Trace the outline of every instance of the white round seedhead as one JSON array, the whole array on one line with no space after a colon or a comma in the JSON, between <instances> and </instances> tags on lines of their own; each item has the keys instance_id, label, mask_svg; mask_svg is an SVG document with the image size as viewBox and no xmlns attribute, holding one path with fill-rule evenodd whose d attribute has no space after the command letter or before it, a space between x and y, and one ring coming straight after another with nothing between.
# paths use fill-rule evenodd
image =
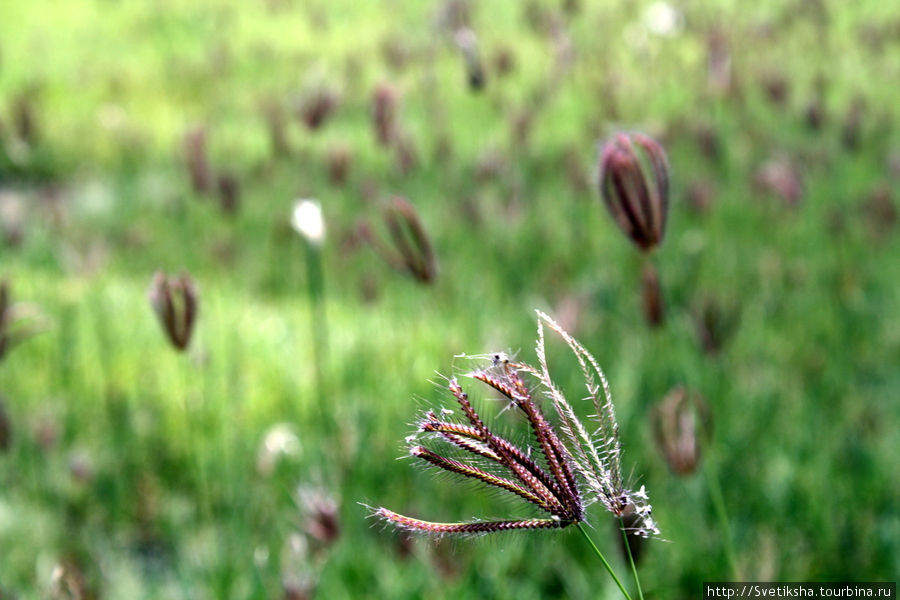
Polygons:
<instances>
[{"instance_id":1,"label":"white round seedhead","mask_svg":"<svg viewBox=\"0 0 900 600\"><path fill-rule=\"evenodd\" d=\"M312 199L298 199L295 203L292 211L291 220L292 227L310 243L318 246L323 242L325 235L325 227L321 205L318 200Z\"/></svg>"}]
</instances>

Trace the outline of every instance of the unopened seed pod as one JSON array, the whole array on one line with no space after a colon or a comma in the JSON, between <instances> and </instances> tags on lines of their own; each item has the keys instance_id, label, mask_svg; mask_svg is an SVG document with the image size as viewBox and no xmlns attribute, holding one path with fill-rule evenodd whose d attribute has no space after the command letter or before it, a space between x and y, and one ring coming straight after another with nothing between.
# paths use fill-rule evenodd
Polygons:
<instances>
[{"instance_id":1,"label":"unopened seed pod","mask_svg":"<svg viewBox=\"0 0 900 600\"><path fill-rule=\"evenodd\" d=\"M679 476L687 476L695 471L701 457L701 446L709 438L711 427L711 420L708 407L703 399L697 394L687 392L684 388L679 386L670 391L653 410L652 415L653 428L658 448L672 471Z\"/></svg>"},{"instance_id":2,"label":"unopened seed pod","mask_svg":"<svg viewBox=\"0 0 900 600\"><path fill-rule=\"evenodd\" d=\"M366 222L360 225L359 234L389 265L400 271L404 271L421 283L428 284L435 280L437 273L437 262L430 239L414 207L404 198L394 197L383 211L384 224L389 236L390 244L383 241Z\"/></svg>"},{"instance_id":3,"label":"unopened seed pod","mask_svg":"<svg viewBox=\"0 0 900 600\"><path fill-rule=\"evenodd\" d=\"M189 345L198 310L198 298L195 285L190 275L184 273L176 277L168 276L161 272L157 272L154 276L149 293L149 299L171 344L179 351L184 351Z\"/></svg>"},{"instance_id":4,"label":"unopened seed pod","mask_svg":"<svg viewBox=\"0 0 900 600\"><path fill-rule=\"evenodd\" d=\"M644 252L657 246L663 239L667 217L669 193L669 168L665 153L661 145L649 137L638 134L628 135L620 133L607 142L601 153L599 172L600 189L604 201L620 229Z\"/></svg>"}]
</instances>

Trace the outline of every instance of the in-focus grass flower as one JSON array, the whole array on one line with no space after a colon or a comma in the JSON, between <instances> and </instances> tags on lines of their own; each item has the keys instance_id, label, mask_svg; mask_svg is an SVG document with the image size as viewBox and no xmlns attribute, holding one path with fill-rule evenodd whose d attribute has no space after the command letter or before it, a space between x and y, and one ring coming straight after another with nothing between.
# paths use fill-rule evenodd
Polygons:
<instances>
[{"instance_id":1,"label":"in-focus grass flower","mask_svg":"<svg viewBox=\"0 0 900 600\"><path fill-rule=\"evenodd\" d=\"M606 378L593 356L546 314L538 311L537 367L513 361L503 353L490 355L488 364L465 375L492 387L523 414L529 425L532 446L519 446L492 431L475 409L456 378L448 379L448 389L461 410L464 420L453 420L451 410L427 411L418 422L418 431L407 438L410 455L434 467L506 492L536 507L541 516L533 518L489 519L454 522L434 522L403 515L383 507L374 510L374 515L386 522L404 530L436 535L453 534L482 534L515 530L558 529L585 522L587 505L597 501L623 522L623 533L644 538L659 534L644 486L635 492L626 488L622 477L618 426ZM582 372L598 425L593 433L586 428L563 393L552 380L546 360L544 326L559 334L575 355ZM556 418L552 421L546 417L533 395L541 390L555 410ZM450 458L449 449L464 452L461 458ZM628 596L618 579L603 559L623 593ZM626 518L630 524L627 533L624 528Z\"/></svg>"}]
</instances>

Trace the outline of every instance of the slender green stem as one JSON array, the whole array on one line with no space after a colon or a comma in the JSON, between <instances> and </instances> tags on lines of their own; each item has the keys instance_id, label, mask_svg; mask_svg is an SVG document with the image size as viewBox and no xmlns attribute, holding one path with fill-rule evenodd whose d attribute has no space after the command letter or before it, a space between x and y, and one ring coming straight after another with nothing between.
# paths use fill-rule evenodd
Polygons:
<instances>
[{"instance_id":1,"label":"slender green stem","mask_svg":"<svg viewBox=\"0 0 900 600\"><path fill-rule=\"evenodd\" d=\"M636 567L631 550L623 518L621 516L619 520L621 527L621 531L626 551L638 593L639 600L643 600L642 588L641 587Z\"/></svg>"},{"instance_id":2,"label":"slender green stem","mask_svg":"<svg viewBox=\"0 0 900 600\"><path fill-rule=\"evenodd\" d=\"M736 580L740 579L736 561L730 524L724 499L713 461L709 458L706 459L706 479L709 490L710 497L719 522L721 535L724 539L724 547L727 559L731 569L733 578Z\"/></svg>"},{"instance_id":3,"label":"slender green stem","mask_svg":"<svg viewBox=\"0 0 900 600\"><path fill-rule=\"evenodd\" d=\"M593 549L619 588L626 600L633 600L615 573L612 568L599 549L587 533L584 528L582 523L575 523L578 529Z\"/></svg>"},{"instance_id":4,"label":"slender green stem","mask_svg":"<svg viewBox=\"0 0 900 600\"><path fill-rule=\"evenodd\" d=\"M313 347L313 357L316 381L316 396L323 427L330 428L330 418L327 412L325 400L327 396L325 391L328 348L328 333L325 300L325 294L321 252L321 247L307 240L305 244L306 248L307 274L307 290L310 307L309 313Z\"/></svg>"}]
</instances>

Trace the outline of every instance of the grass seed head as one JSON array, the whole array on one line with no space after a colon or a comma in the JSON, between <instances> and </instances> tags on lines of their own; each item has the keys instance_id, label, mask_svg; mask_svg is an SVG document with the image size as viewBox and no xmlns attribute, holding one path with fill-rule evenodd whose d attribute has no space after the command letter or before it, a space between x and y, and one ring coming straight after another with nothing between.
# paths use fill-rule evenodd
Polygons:
<instances>
[{"instance_id":1,"label":"grass seed head","mask_svg":"<svg viewBox=\"0 0 900 600\"><path fill-rule=\"evenodd\" d=\"M599 171L599 179L602 198L620 229L643 251L653 249L661 243L665 230L669 200L669 167L665 153L661 145L651 138L638 134L618 134L606 143L601 153Z\"/></svg>"},{"instance_id":2,"label":"grass seed head","mask_svg":"<svg viewBox=\"0 0 900 600\"><path fill-rule=\"evenodd\" d=\"M198 194L205 194L211 192L214 184L214 173L207 154L207 137L205 127L197 125L186 131L183 142L185 161L193 190Z\"/></svg>"},{"instance_id":3,"label":"grass seed head","mask_svg":"<svg viewBox=\"0 0 900 600\"><path fill-rule=\"evenodd\" d=\"M645 489L630 491L622 485L618 429L606 379L590 354L546 315L539 313L537 352L539 367L517 362L503 352L485 356L487 364L467 375L494 389L524 416L529 425L533 445L521 447L492 431L475 409L457 379L449 378L447 386L465 420L454 420L454 411L427 411L418 423L418 432L407 438L410 455L433 467L511 494L543 513L542 517L501 520L476 520L460 522L433 522L402 515L383 507L373 510L374 516L402 530L440 536L450 534L482 534L516 530L557 529L585 521L588 500L599 500L618 517L632 517L627 534L643 537L658 534ZM569 344L582 368L600 426L590 435L550 377L545 357L543 328L545 323ZM556 412L557 419L549 420L533 397L533 389L544 389ZM468 454L457 460L444 455L449 448Z\"/></svg>"},{"instance_id":4,"label":"grass seed head","mask_svg":"<svg viewBox=\"0 0 900 600\"><path fill-rule=\"evenodd\" d=\"M658 448L672 471L679 476L687 476L695 471L700 461L702 445L708 440L711 432L711 416L706 402L699 395L687 392L683 387L679 386L670 391L652 411L652 420L654 435Z\"/></svg>"},{"instance_id":5,"label":"grass seed head","mask_svg":"<svg viewBox=\"0 0 900 600\"><path fill-rule=\"evenodd\" d=\"M189 345L197 317L199 305L199 300L195 283L189 274L185 272L177 276L168 276L162 272L158 272L154 275L149 292L149 300L169 340L174 348L179 351L184 351Z\"/></svg>"}]
</instances>

